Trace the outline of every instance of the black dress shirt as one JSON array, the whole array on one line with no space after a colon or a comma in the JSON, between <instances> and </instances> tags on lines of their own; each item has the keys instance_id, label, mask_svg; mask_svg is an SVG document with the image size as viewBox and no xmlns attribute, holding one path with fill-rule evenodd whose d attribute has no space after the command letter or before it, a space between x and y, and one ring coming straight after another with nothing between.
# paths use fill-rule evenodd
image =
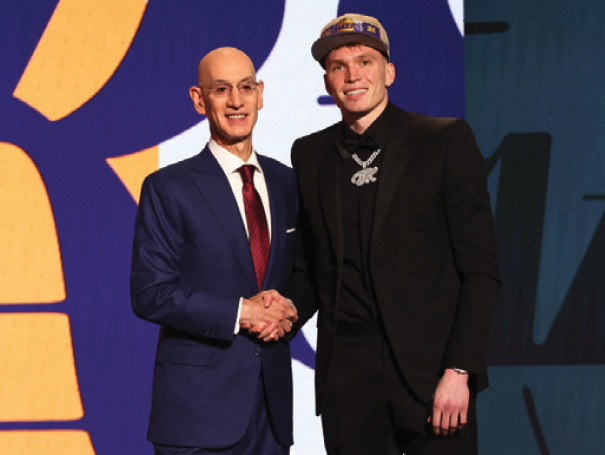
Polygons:
<instances>
[{"instance_id":1,"label":"black dress shirt","mask_svg":"<svg viewBox=\"0 0 605 455\"><path fill-rule=\"evenodd\" d=\"M338 146L342 159L339 166L339 178L342 212L344 251L342 277L342 293L338 308L338 321L347 322L357 322L376 319L378 315L368 270L368 256L374 205L377 187L380 183L380 170L384 155L388 152L384 147L391 127L392 115L390 103L381 114L361 136L341 121L342 138ZM357 186L351 182L353 175L363 168L351 157L355 153L362 162L367 160L378 149L382 150L368 167L378 167L378 171L374 176L378 181Z\"/></svg>"}]
</instances>

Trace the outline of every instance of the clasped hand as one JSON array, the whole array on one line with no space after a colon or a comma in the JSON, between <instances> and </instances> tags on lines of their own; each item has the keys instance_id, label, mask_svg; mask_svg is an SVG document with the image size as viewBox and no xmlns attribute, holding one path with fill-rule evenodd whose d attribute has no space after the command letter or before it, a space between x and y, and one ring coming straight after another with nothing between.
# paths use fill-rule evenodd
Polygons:
<instances>
[{"instance_id":1,"label":"clasped hand","mask_svg":"<svg viewBox=\"0 0 605 455\"><path fill-rule=\"evenodd\" d=\"M240 328L256 336L266 342L277 340L292 330L292 326L298 319L298 315L295 307L291 305L290 301L274 290L268 291L263 291L256 295L248 299L243 299L240 315Z\"/></svg>"}]
</instances>

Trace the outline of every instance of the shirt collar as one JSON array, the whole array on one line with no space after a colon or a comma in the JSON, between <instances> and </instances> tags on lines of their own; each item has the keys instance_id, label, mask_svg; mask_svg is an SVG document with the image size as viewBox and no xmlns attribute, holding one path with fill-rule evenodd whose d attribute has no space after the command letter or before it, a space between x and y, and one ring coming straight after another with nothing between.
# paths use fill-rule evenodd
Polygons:
<instances>
[{"instance_id":1,"label":"shirt collar","mask_svg":"<svg viewBox=\"0 0 605 455\"><path fill-rule=\"evenodd\" d=\"M341 139L354 139L361 140L362 137L371 135L375 136L375 142L379 148L384 149L386 144L391 125L391 121L393 116L393 105L389 102L383 111L369 127L360 135L353 130L343 121L341 121ZM350 157L350 152L342 147L338 147L340 153L343 159Z\"/></svg>"},{"instance_id":2,"label":"shirt collar","mask_svg":"<svg viewBox=\"0 0 605 455\"><path fill-rule=\"evenodd\" d=\"M226 175L236 173L239 168L244 165L247 164L255 166L257 172L263 173L258 161L258 157L253 147L253 149L250 157L247 162L246 162L239 157L219 145L214 139L210 139L207 145Z\"/></svg>"}]
</instances>

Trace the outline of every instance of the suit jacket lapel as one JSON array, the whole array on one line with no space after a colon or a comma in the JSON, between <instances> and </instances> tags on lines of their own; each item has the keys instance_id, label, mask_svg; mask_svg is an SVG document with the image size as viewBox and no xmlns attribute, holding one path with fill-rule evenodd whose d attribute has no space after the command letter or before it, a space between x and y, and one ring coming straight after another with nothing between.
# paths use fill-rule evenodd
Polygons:
<instances>
[{"instance_id":1,"label":"suit jacket lapel","mask_svg":"<svg viewBox=\"0 0 605 455\"><path fill-rule=\"evenodd\" d=\"M385 148L385 154L378 177L378 184L374 210L372 227L371 242L376 238L387 214L397 187L401 180L410 158L412 151L404 146L409 137L409 121L405 112L397 109L393 116L389 134Z\"/></svg>"},{"instance_id":2,"label":"suit jacket lapel","mask_svg":"<svg viewBox=\"0 0 605 455\"><path fill-rule=\"evenodd\" d=\"M342 264L343 256L343 237L342 214L342 208L339 183L339 168L340 156L335 145L339 138L336 127L329 131L331 133L323 145L324 153L323 159L318 160L318 175L319 195L325 220L333 249L338 262L339 268Z\"/></svg>"},{"instance_id":3,"label":"suit jacket lapel","mask_svg":"<svg viewBox=\"0 0 605 455\"><path fill-rule=\"evenodd\" d=\"M250 247L244 224L230 185L223 171L207 146L193 161L194 181L209 205L234 250L246 277L254 289L258 287L251 254Z\"/></svg>"},{"instance_id":4,"label":"suit jacket lapel","mask_svg":"<svg viewBox=\"0 0 605 455\"><path fill-rule=\"evenodd\" d=\"M286 217L286 212L283 208L285 204L285 197L280 175L274 170L269 161L265 159L262 155L257 155L259 163L262 167L269 196L271 219L271 245L269 261L267 265L264 282L264 288L269 288L274 286L270 286L272 276L276 262L276 258L280 254L279 246L285 244Z\"/></svg>"}]
</instances>

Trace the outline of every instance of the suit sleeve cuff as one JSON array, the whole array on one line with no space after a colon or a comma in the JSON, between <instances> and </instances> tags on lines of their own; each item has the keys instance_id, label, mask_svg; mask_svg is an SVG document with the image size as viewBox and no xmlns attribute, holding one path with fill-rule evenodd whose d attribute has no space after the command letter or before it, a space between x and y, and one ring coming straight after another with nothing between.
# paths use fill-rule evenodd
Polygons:
<instances>
[{"instance_id":1,"label":"suit sleeve cuff","mask_svg":"<svg viewBox=\"0 0 605 455\"><path fill-rule=\"evenodd\" d=\"M236 335L238 334L240 330L240 326L239 322L241 310L243 302L243 298L241 297L240 297L238 307L235 324L234 330L234 334Z\"/></svg>"}]
</instances>

